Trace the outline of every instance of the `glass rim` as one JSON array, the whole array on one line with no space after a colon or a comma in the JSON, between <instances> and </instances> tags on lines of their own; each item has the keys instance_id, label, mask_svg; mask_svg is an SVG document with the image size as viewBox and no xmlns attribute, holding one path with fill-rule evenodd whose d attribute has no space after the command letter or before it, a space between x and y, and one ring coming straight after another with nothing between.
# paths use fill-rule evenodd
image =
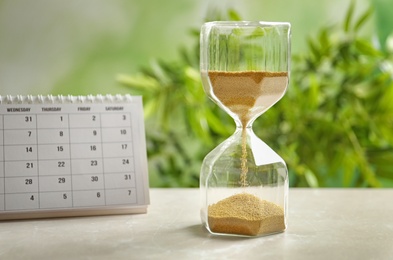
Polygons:
<instances>
[{"instance_id":1,"label":"glass rim","mask_svg":"<svg viewBox=\"0 0 393 260\"><path fill-rule=\"evenodd\" d=\"M285 27L290 28L291 26L292 25L288 22L284 22L266 21L249 21L243 20L245 21L212 21L204 23L203 26L210 27L218 26L223 27L271 27L275 26L276 27Z\"/></svg>"}]
</instances>

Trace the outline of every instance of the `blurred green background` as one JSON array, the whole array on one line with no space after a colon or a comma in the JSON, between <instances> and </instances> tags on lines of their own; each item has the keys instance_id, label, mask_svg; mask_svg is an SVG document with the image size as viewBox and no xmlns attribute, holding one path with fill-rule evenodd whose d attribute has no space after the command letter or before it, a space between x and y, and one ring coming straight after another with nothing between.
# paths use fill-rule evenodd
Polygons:
<instances>
[{"instance_id":1,"label":"blurred green background","mask_svg":"<svg viewBox=\"0 0 393 260\"><path fill-rule=\"evenodd\" d=\"M199 28L205 17L209 8L224 11L228 8L233 8L247 20L264 20L287 21L293 23L293 52L303 49L305 36L314 32L323 24L330 23L342 17L349 2L340 0L320 1L305 0L299 1L275 0L250 1L168 0L164 3L159 0L110 0L71 0L67 1L53 0L0 0L0 78L1 94L70 94L125 93L130 91L116 83L117 73L134 73L142 66L148 65L151 60L156 58L174 60L179 46L193 43L188 32L190 28ZM363 0L358 3L364 7L369 2Z\"/></svg>"},{"instance_id":2,"label":"blurred green background","mask_svg":"<svg viewBox=\"0 0 393 260\"><path fill-rule=\"evenodd\" d=\"M0 0L0 95L54 94L73 95L130 93L143 95L145 104L150 183L152 187L198 186L199 168L204 155L233 132L234 122L206 98L201 87L198 72L198 31L202 23L209 18L256 20L292 22L292 77L289 91L285 97L255 123L254 131L286 160L290 173L290 186L303 187L393 187L393 127L391 47L387 44L393 27L392 8L389 0L327 1L249 0L239 1L183 0L151 1L131 0L72 0L68 1L48 0Z\"/></svg>"}]
</instances>

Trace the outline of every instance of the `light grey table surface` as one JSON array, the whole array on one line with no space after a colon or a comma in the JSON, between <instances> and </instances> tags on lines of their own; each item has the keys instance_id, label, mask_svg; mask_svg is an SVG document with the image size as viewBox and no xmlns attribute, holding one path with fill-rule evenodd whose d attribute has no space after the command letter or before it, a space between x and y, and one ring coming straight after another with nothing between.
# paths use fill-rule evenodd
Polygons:
<instances>
[{"instance_id":1,"label":"light grey table surface","mask_svg":"<svg viewBox=\"0 0 393 260\"><path fill-rule=\"evenodd\" d=\"M241 238L210 235L201 225L199 214L199 189L150 189L151 203L147 214L85 217L54 219L14 221L0 221L0 259L147 259L325 259L393 259L393 189L294 189L289 191L289 204L288 229L283 233L259 238Z\"/></svg>"}]
</instances>

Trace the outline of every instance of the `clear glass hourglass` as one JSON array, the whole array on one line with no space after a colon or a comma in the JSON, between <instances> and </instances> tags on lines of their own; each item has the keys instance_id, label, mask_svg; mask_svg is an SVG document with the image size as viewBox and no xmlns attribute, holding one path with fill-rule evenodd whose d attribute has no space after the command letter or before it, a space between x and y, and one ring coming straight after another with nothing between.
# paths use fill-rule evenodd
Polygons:
<instances>
[{"instance_id":1,"label":"clear glass hourglass","mask_svg":"<svg viewBox=\"0 0 393 260\"><path fill-rule=\"evenodd\" d=\"M290 50L290 24L273 22L206 22L201 29L201 55L200 67L202 80L205 91L208 96L234 119L236 126L235 133L209 153L205 158L201 168L200 181L201 203L201 220L209 232L216 234L242 236L259 236L282 232L287 228L288 174L284 160L253 133L252 126L254 121L283 97L287 89L289 78Z\"/></svg>"}]
</instances>

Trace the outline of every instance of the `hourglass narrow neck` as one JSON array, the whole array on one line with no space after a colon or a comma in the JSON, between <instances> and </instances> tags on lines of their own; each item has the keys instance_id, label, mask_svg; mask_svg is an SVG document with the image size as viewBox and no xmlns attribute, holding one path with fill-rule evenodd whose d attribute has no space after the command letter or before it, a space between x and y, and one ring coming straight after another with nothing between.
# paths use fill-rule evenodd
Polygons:
<instances>
[{"instance_id":1,"label":"hourglass narrow neck","mask_svg":"<svg viewBox=\"0 0 393 260\"><path fill-rule=\"evenodd\" d=\"M234 118L234 120L236 124L236 128L239 129L252 129L252 125L255 120L255 119L248 120L243 118Z\"/></svg>"}]
</instances>

